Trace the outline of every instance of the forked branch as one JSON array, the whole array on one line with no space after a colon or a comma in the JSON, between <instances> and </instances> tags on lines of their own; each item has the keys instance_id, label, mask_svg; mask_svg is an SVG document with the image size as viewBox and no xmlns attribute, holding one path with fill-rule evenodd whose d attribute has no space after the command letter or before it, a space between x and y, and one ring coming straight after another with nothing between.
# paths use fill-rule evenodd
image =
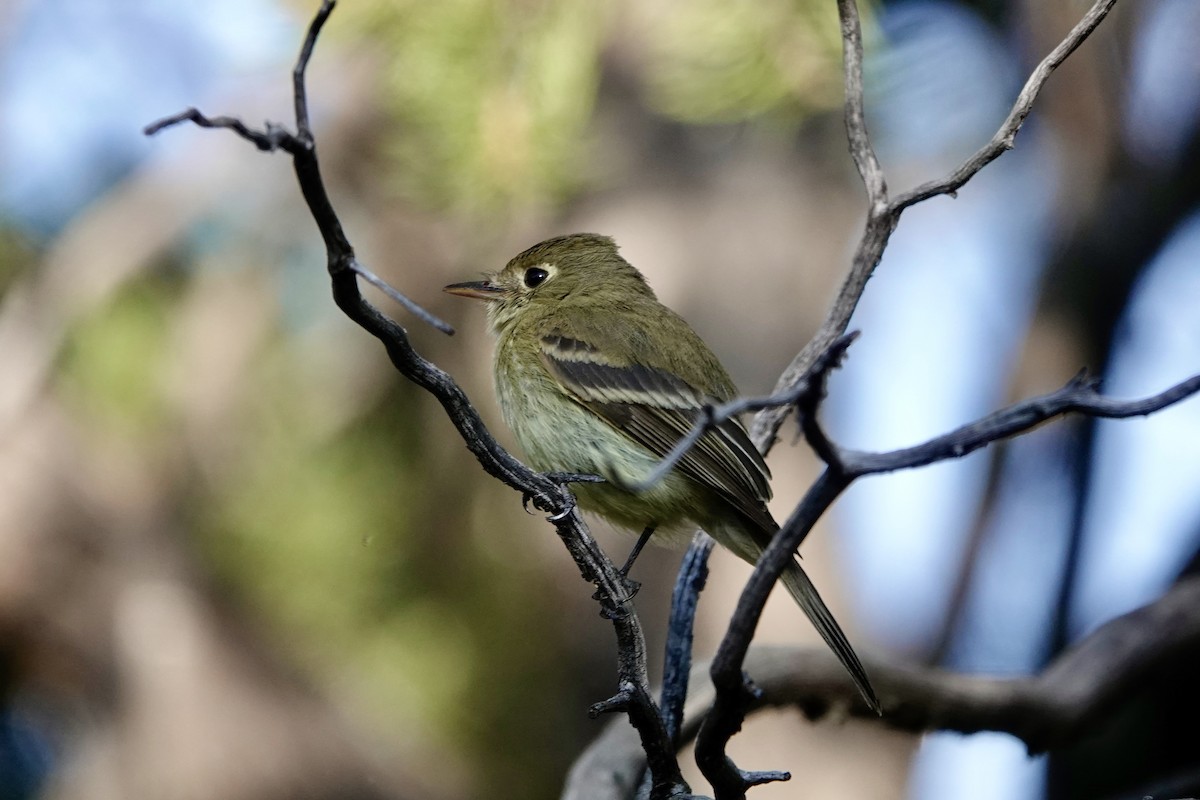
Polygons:
<instances>
[{"instance_id":1,"label":"forked branch","mask_svg":"<svg viewBox=\"0 0 1200 800\"><path fill-rule=\"evenodd\" d=\"M1001 127L989 143L946 178L925 184L895 200L889 200L886 179L876 156L865 124L862 29L856 0L837 0L843 43L846 130L850 152L869 196L866 222L848 273L826 318L815 335L782 373L772 395L787 396L788 390L813 382L814 367L846 330L869 279L877 267L905 208L939 194L953 193L1010 146L1051 73L1086 40L1114 6L1117 0L1097 0L1084 17L1034 70ZM856 475L839 462L843 454L828 448L821 454L830 463L760 559L712 665L713 681L718 691L714 711L700 735L697 748L702 771L714 787L718 800L738 800L753 783L752 777L743 772L724 754L725 744L740 728L752 694L745 688L741 666L767 595L811 527ZM764 454L773 444L791 403L760 410L751 427L752 437ZM814 405L807 426L810 441L819 432ZM814 443L824 447L826 442L822 434Z\"/></svg>"}]
</instances>

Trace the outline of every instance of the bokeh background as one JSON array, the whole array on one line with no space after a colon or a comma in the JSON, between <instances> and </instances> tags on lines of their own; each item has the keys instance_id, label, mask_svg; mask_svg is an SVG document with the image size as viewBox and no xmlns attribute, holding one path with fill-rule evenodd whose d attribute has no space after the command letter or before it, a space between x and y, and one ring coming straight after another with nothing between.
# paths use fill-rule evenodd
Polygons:
<instances>
[{"instance_id":1,"label":"bokeh background","mask_svg":"<svg viewBox=\"0 0 1200 800\"><path fill-rule=\"evenodd\" d=\"M549 526L524 514L514 493L483 475L435 403L395 376L380 348L332 307L318 238L284 156L267 157L230 135L183 127L146 140L142 125L190 105L258 122L290 118L288 71L314 4L271 0L19 0L0 5L0 798L554 798L570 761L601 728L584 710L613 691L613 637ZM506 443L490 390L490 345L480 309L440 293L547 236L584 229L612 234L661 295L708 339L746 393L763 393L819 323L862 225L864 196L846 152L840 105L840 50L833 0L442 0L345 0L328 25L310 69L311 104L327 183L360 257L383 277L458 327L452 338L423 327L380 298L424 352L457 377ZM1016 147L953 198L939 198L907 212L853 326L864 332L832 386L827 421L843 443L873 450L914 443L1093 368L1118 397L1154 393L1200 369L1200 54L1200 5L1191 0L1126 2L1052 79ZM1059 423L952 464L869 480L851 490L804 549L817 581L861 649L992 675L1028 673L1105 620L1153 599L1195 565L1200 521L1200 405L1193 401L1144 421ZM1008 736L906 736L859 724L810 726L786 712L756 718L731 751L745 768L792 770L792 783L755 790L755 797L996 798L1131 796L1198 767L1185 743L1198 698L1170 682L1149 688L1120 723L1060 757L1032 759ZM894 189L947 172L992 135L1031 67L1087 9L1077 0L905 0L868 8L869 124ZM748 568L718 553L696 641L699 659L713 651ZM638 565L639 607L657 653L677 553L651 550ZM778 514L785 514L817 471L812 457L785 441L771 456ZM769 606L763 641L817 642L784 597ZM630 542L600 529L617 559Z\"/></svg>"}]
</instances>

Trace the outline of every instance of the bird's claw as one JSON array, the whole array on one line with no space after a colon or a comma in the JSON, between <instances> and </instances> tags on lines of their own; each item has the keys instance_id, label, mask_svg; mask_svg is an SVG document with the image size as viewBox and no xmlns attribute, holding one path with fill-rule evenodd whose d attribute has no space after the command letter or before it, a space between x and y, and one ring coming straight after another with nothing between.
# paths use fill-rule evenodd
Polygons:
<instances>
[{"instance_id":1,"label":"bird's claw","mask_svg":"<svg viewBox=\"0 0 1200 800\"><path fill-rule=\"evenodd\" d=\"M608 599L599 588L593 595L593 599L599 601L601 605L601 616L606 619L613 620L621 620L627 618L631 612L629 606L641 587L641 583L627 578L623 578L624 596L615 604L609 603Z\"/></svg>"},{"instance_id":2,"label":"bird's claw","mask_svg":"<svg viewBox=\"0 0 1200 800\"><path fill-rule=\"evenodd\" d=\"M550 471L542 474L546 479L559 486L565 486L572 483L603 483L605 479L597 475L582 473ZM560 521L570 514L574 507L573 503L558 512L551 515L546 519L552 522ZM527 513L532 514L528 506L532 499L532 494L524 493L522 501L523 507Z\"/></svg>"},{"instance_id":3,"label":"bird's claw","mask_svg":"<svg viewBox=\"0 0 1200 800\"><path fill-rule=\"evenodd\" d=\"M542 474L549 481L559 486L565 486L572 483L600 483L605 482L604 478L597 475L582 473L550 471ZM523 492L522 497L522 506L527 514L532 515L536 512L530 510L529 506L535 495L531 492ZM559 521L565 517L569 510L569 509L549 517L550 521Z\"/></svg>"}]
</instances>

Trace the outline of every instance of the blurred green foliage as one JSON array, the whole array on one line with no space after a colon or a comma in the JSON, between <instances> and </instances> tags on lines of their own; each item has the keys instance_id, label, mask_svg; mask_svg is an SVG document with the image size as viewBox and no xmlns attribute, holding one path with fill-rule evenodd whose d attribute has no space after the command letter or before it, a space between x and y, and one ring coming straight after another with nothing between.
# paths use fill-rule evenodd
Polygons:
<instances>
[{"instance_id":1,"label":"blurred green foliage","mask_svg":"<svg viewBox=\"0 0 1200 800\"><path fill-rule=\"evenodd\" d=\"M541 2L537 0L391 0L347 6L346 16L352 19L353 36L376 40L386 55L383 103L397 122L386 148L405 193L426 203L473 213L493 213L512 203L521 206L552 203L565 197L579 176L580 140L585 137L599 78L598 60L606 14L605 4L584 0Z\"/></svg>"},{"instance_id":2,"label":"blurred green foliage","mask_svg":"<svg viewBox=\"0 0 1200 800\"><path fill-rule=\"evenodd\" d=\"M649 16L653 25L644 37L649 53L646 78L651 103L666 115L692 123L733 122L760 115L778 115L793 121L813 109L828 108L840 101L840 76L837 70L841 44L835 5L825 0L667 0L646 5L641 12Z\"/></svg>"},{"instance_id":3,"label":"blurred green foliage","mask_svg":"<svg viewBox=\"0 0 1200 800\"><path fill-rule=\"evenodd\" d=\"M268 354L276 364L261 370L268 388L253 401L235 468L201 500L199 527L216 566L246 600L286 635L294 656L325 680L380 732L403 739L416 738L432 752L456 753L474 767L467 783L495 787L490 796L512 799L553 796L561 776L545 765L567 763L572 739L562 733L581 722L571 704L555 703L541 712L537 726L524 725L529 697L559 697L566 691L560 671L566 653L556 622L549 630L538 598L553 590L514 562L500 568L473 543L472 509L480 500L482 473L433 469L430 449L441 442L420 434L441 410L427 405L414 387L397 382L365 408L346 428L316 437L306 434L304 416L295 399L303 388L295 378L302 351ZM482 535L517 535L496 524Z\"/></svg>"},{"instance_id":4,"label":"blurred green foliage","mask_svg":"<svg viewBox=\"0 0 1200 800\"><path fill-rule=\"evenodd\" d=\"M377 0L347 6L343 16L350 19L350 38L378 43L383 59L385 97L379 100L396 124L385 134L385 152L401 193L411 201L501 223L520 209L554 210L590 179L604 175L603 166L589 163L589 128L598 98L605 51L630 51L650 109L669 117L693 123L724 123L769 115L795 123L805 114L838 102L840 42L835 7L823 0L648 0L638 3L599 3L588 0Z\"/></svg>"},{"instance_id":5,"label":"blurred green foliage","mask_svg":"<svg viewBox=\"0 0 1200 800\"><path fill-rule=\"evenodd\" d=\"M207 548L221 573L236 582L243 597L298 644L297 653L316 672L338 682L347 680L370 688L375 723L385 725L389 719L421 718L442 745L452 744L453 730L437 721L462 696L466 674L445 665L472 663L468 633L453 607L427 595L431 587L414 559L413 507L428 481L413 464L418 449L412 445L409 426L368 411L348 429L314 435L303 399L306 390L299 379L301 353L286 347L263 354L255 371L266 378L244 413L237 455L199 504Z\"/></svg>"},{"instance_id":6,"label":"blurred green foliage","mask_svg":"<svg viewBox=\"0 0 1200 800\"><path fill-rule=\"evenodd\" d=\"M130 285L110 302L78 322L65 343L59 373L59 383L74 412L88 428L124 438L136 446L141 441L153 441L162 435L170 414L164 381L169 354L168 342L162 334L180 290L179 280L160 274Z\"/></svg>"}]
</instances>

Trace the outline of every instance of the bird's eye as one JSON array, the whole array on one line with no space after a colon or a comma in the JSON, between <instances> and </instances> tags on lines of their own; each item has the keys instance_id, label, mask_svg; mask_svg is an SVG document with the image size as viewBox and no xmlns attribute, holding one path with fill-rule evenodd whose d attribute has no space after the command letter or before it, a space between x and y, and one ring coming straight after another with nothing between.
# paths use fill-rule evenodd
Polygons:
<instances>
[{"instance_id":1,"label":"bird's eye","mask_svg":"<svg viewBox=\"0 0 1200 800\"><path fill-rule=\"evenodd\" d=\"M531 288L535 288L542 283L549 277L549 273L544 269L536 267L526 270L524 276L524 282L527 287Z\"/></svg>"}]
</instances>

